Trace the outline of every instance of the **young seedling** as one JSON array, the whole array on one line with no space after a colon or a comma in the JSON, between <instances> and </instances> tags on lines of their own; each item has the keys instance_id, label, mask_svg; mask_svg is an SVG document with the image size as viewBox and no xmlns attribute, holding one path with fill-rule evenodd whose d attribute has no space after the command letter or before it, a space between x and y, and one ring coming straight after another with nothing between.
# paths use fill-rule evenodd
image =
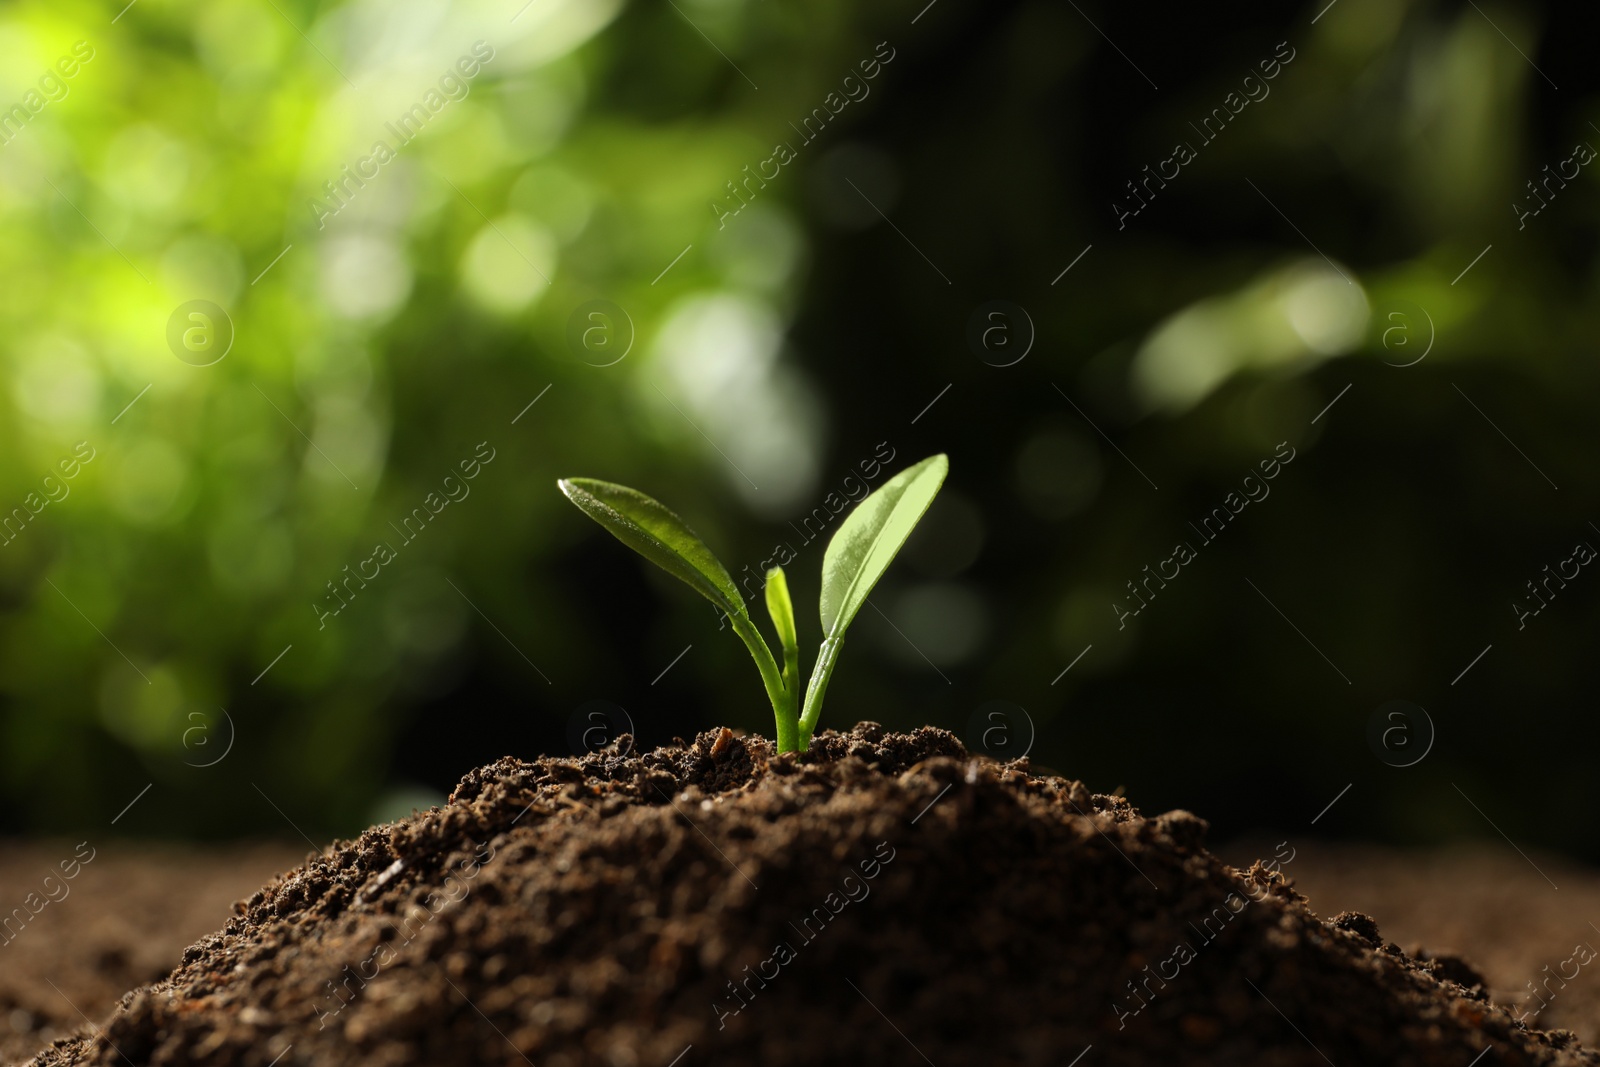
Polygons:
<instances>
[{"instance_id":1,"label":"young seedling","mask_svg":"<svg viewBox=\"0 0 1600 1067\"><path fill-rule=\"evenodd\" d=\"M820 611L823 639L801 704L798 644L794 613L782 567L767 571L764 598L778 638L783 660L779 663L747 612L744 599L725 567L679 516L651 497L621 485L588 478L560 479L557 485L572 502L629 547L695 589L724 613L753 656L775 714L779 752L806 751L820 717L822 702L847 629L941 487L948 470L947 456L939 454L906 468L860 502L832 537L823 559Z\"/></svg>"}]
</instances>

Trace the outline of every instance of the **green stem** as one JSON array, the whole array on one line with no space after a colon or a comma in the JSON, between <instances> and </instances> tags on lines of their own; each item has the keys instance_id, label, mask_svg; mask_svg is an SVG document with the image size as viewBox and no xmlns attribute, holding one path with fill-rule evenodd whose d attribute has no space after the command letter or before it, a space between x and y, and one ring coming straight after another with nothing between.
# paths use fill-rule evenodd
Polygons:
<instances>
[{"instance_id":1,"label":"green stem","mask_svg":"<svg viewBox=\"0 0 1600 1067\"><path fill-rule=\"evenodd\" d=\"M787 645L784 650L783 680L785 687L785 705L783 711L778 715L779 751L801 751L805 747L800 735L799 724L800 704L799 654L797 646ZM784 744L786 732L789 744L786 748Z\"/></svg>"},{"instance_id":2,"label":"green stem","mask_svg":"<svg viewBox=\"0 0 1600 1067\"><path fill-rule=\"evenodd\" d=\"M742 613L731 617L733 628L749 649L759 669L768 696L774 710L777 728L779 751L791 751L798 747L796 718L792 710L793 700L770 650L749 617Z\"/></svg>"},{"instance_id":3,"label":"green stem","mask_svg":"<svg viewBox=\"0 0 1600 1067\"><path fill-rule=\"evenodd\" d=\"M842 644L842 637L824 639L820 647L818 657L805 696L804 711L800 718L798 746L801 752L807 749L821 713L822 702Z\"/></svg>"}]
</instances>

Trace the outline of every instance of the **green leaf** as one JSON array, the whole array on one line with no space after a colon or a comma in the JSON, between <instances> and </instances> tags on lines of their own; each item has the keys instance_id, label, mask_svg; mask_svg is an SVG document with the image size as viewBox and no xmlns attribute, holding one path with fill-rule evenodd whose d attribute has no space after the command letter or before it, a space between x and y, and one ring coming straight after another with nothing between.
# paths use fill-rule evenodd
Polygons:
<instances>
[{"instance_id":1,"label":"green leaf","mask_svg":"<svg viewBox=\"0 0 1600 1067\"><path fill-rule=\"evenodd\" d=\"M797 632L792 604L782 567L773 567L767 572L765 593L767 607L785 653L791 650L798 652Z\"/></svg>"},{"instance_id":2,"label":"green leaf","mask_svg":"<svg viewBox=\"0 0 1600 1067\"><path fill-rule=\"evenodd\" d=\"M590 478L559 479L560 490L580 509L632 549L698 591L732 618L746 616L744 601L726 568L683 520L659 501L628 487Z\"/></svg>"},{"instance_id":3,"label":"green leaf","mask_svg":"<svg viewBox=\"0 0 1600 1067\"><path fill-rule=\"evenodd\" d=\"M829 544L824 557L820 609L825 640L839 640L940 489L948 471L947 456L938 453L901 472L863 500L846 519Z\"/></svg>"},{"instance_id":4,"label":"green leaf","mask_svg":"<svg viewBox=\"0 0 1600 1067\"><path fill-rule=\"evenodd\" d=\"M766 573L766 603L782 647L782 682L784 699L781 706L775 705L779 752L799 749L800 680L799 675L799 653L795 618L785 576L781 567L773 567Z\"/></svg>"},{"instance_id":5,"label":"green leaf","mask_svg":"<svg viewBox=\"0 0 1600 1067\"><path fill-rule=\"evenodd\" d=\"M807 688L799 724L798 749L805 752L820 717L821 707L847 628L940 489L949 468L946 455L937 454L901 472L863 500L846 519L829 544L824 557L820 608L824 637Z\"/></svg>"}]
</instances>

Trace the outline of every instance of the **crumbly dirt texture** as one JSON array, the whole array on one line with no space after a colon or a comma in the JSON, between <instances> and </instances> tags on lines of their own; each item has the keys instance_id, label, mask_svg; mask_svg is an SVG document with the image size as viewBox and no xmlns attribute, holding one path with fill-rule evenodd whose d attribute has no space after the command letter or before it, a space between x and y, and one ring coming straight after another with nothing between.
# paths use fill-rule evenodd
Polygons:
<instances>
[{"instance_id":1,"label":"crumbly dirt texture","mask_svg":"<svg viewBox=\"0 0 1600 1067\"><path fill-rule=\"evenodd\" d=\"M1286 871L1312 903L1329 902L1378 917L1385 935L1417 955L1452 954L1466 956L1487 979L1490 998L1541 1029L1570 1029L1588 1046L1600 1048L1600 955L1580 966L1581 961L1600 948L1600 933L1591 922L1600 922L1600 873L1560 857L1532 852L1532 860L1500 840L1422 850L1309 841ZM1241 843L1221 850L1223 857L1242 860L1272 852L1271 845Z\"/></svg>"},{"instance_id":2,"label":"crumbly dirt texture","mask_svg":"<svg viewBox=\"0 0 1600 1067\"><path fill-rule=\"evenodd\" d=\"M503 760L467 775L446 805L340 843L241 902L223 930L193 945L170 977L127 994L107 1020L43 1051L34 1064L536 1064L541 1067L737 1064L1067 1064L1091 1045L1081 1064L1431 1065L1504 1064L1600 1064L1570 1033L1528 1030L1488 999L1472 966L1452 956L1418 961L1384 940L1365 915L1318 919L1281 874L1259 864L1240 871L1204 849L1205 822L1183 811L1145 819L1123 798L1093 795L1080 783L970 756L954 736L934 729L891 735L871 723L818 737L806 756L776 755L769 742L720 730L639 756L614 750L581 759Z\"/></svg>"}]
</instances>

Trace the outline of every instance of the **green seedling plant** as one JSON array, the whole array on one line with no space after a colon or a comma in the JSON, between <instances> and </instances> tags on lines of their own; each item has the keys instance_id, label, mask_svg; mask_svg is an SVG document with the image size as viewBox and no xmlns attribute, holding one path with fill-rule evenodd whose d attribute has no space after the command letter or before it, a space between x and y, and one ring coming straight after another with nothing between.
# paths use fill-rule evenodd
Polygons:
<instances>
[{"instance_id":1,"label":"green seedling plant","mask_svg":"<svg viewBox=\"0 0 1600 1067\"><path fill-rule=\"evenodd\" d=\"M779 752L806 751L820 717L822 704L847 629L941 488L948 470L948 457L939 453L900 472L857 504L830 541L823 558L820 606L823 639L802 699L796 619L782 567L772 567L766 574L765 599L783 657L779 663L749 615L743 597L724 565L677 514L647 495L621 485L588 478L560 479L557 486L575 505L629 547L696 590L724 613L754 659L775 714Z\"/></svg>"}]
</instances>

